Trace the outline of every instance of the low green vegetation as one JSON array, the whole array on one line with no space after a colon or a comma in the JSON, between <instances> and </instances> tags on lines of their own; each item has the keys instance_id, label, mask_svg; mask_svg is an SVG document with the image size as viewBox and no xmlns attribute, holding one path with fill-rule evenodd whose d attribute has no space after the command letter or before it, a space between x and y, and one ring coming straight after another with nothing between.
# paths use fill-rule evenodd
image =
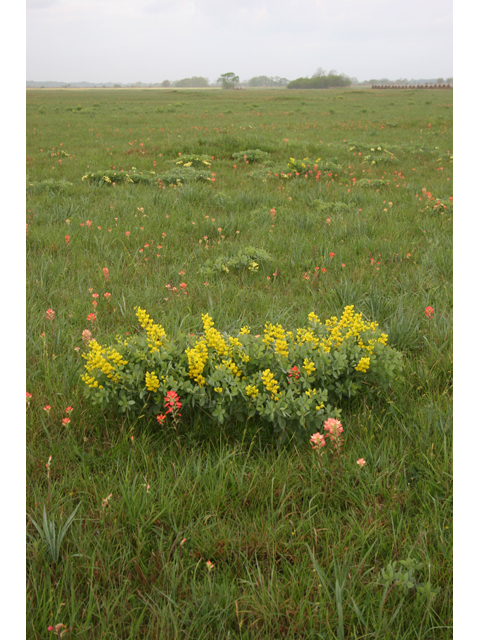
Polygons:
<instances>
[{"instance_id":1,"label":"low green vegetation","mask_svg":"<svg viewBox=\"0 0 480 640\"><path fill-rule=\"evenodd\" d=\"M394 91L355 90L291 91L277 89L254 91L174 90L81 90L31 90L27 92L27 638L49 638L48 628L64 624L71 638L259 639L446 639L452 637L452 93L445 91Z\"/></svg>"}]
</instances>

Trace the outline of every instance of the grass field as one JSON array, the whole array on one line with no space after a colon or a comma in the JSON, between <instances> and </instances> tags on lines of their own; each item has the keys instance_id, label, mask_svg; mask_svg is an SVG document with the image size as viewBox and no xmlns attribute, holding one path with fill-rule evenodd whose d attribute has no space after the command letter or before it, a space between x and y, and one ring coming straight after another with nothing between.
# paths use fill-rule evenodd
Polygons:
<instances>
[{"instance_id":1,"label":"grass field","mask_svg":"<svg viewBox=\"0 0 480 640\"><path fill-rule=\"evenodd\" d=\"M321 90L317 91L31 90L27 91L27 393L27 561L27 638L54 637L46 628L64 623L74 638L251 639L364 638L429 639L452 638L452 168L452 91ZM340 315L349 304L388 335L388 343L403 354L404 375L390 391L340 402L344 457L337 466L306 442L278 443L270 423L230 418L219 427L206 412L184 413L176 431L158 424L153 416L134 417L95 405L85 395L85 329L103 346L139 333L135 307L145 309L175 341L202 332L202 314L209 313L219 331L235 335L246 325L259 335L267 322L293 330L305 326L312 311L322 320ZM195 154L209 158L201 180L175 184L179 159ZM296 177L291 158L297 168L308 157L321 168ZM122 181L128 170L134 182Z\"/></svg>"}]
</instances>

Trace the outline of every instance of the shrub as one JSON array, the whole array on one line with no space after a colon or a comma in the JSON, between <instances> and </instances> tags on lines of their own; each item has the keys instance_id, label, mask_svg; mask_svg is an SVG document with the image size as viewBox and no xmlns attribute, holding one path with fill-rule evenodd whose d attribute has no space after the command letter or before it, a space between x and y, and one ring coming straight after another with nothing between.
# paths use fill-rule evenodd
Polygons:
<instances>
[{"instance_id":1,"label":"shrub","mask_svg":"<svg viewBox=\"0 0 480 640\"><path fill-rule=\"evenodd\" d=\"M235 256L223 256L218 258L213 262L207 259L203 272L208 275L215 271L226 272L242 270L247 269L252 272L257 272L260 262L269 262L274 259L264 250L260 248L246 247L239 250Z\"/></svg>"},{"instance_id":2,"label":"shrub","mask_svg":"<svg viewBox=\"0 0 480 640\"><path fill-rule=\"evenodd\" d=\"M210 169L212 160L210 156L204 155L200 155L193 154L189 155L185 155L175 161L175 165L179 167L191 167L195 169Z\"/></svg>"},{"instance_id":3,"label":"shrub","mask_svg":"<svg viewBox=\"0 0 480 640\"><path fill-rule=\"evenodd\" d=\"M110 185L125 182L123 183L137 184L141 183L146 184L153 184L158 182L159 176L153 172L146 173L138 172L133 166L131 171L121 171L111 170L92 172L86 174L82 177L82 181L87 180L99 184L105 184Z\"/></svg>"},{"instance_id":4,"label":"shrub","mask_svg":"<svg viewBox=\"0 0 480 640\"><path fill-rule=\"evenodd\" d=\"M199 171L190 166L182 166L163 173L158 178L163 185L178 185L193 181L202 182L211 182L212 180L209 174L205 171Z\"/></svg>"},{"instance_id":5,"label":"shrub","mask_svg":"<svg viewBox=\"0 0 480 640\"><path fill-rule=\"evenodd\" d=\"M322 323L314 313L310 313L308 325L288 332L279 324L266 323L263 335L252 336L248 327L243 327L236 336L219 333L208 313L202 316L203 333L180 340L169 340L162 326L155 323L144 310L137 308L137 317L145 333L125 339L117 338L116 346L103 346L93 339L89 343L83 380L87 397L104 410L110 407L129 414L157 416L163 410L165 395L174 390L182 400L182 416L201 410L219 424L231 419L244 420L255 417L271 424L281 443L293 433L299 441L306 441L327 418L340 418L340 410L337 406L342 399L366 393L377 394L380 390L389 388L400 375L402 367L401 354L387 344L388 335L379 332L377 323L365 321L352 305L346 307L340 319L333 317Z\"/></svg>"},{"instance_id":6,"label":"shrub","mask_svg":"<svg viewBox=\"0 0 480 640\"><path fill-rule=\"evenodd\" d=\"M307 158L302 159L304 160L297 160L292 157L288 163L288 168L291 173L295 175L305 175L309 173L317 172L318 168L318 164L322 158L318 158L314 161Z\"/></svg>"},{"instance_id":7,"label":"shrub","mask_svg":"<svg viewBox=\"0 0 480 640\"><path fill-rule=\"evenodd\" d=\"M233 154L232 157L235 160L245 160L249 162L263 162L268 160L270 155L268 152L257 149L250 149L242 151Z\"/></svg>"},{"instance_id":8,"label":"shrub","mask_svg":"<svg viewBox=\"0 0 480 640\"><path fill-rule=\"evenodd\" d=\"M313 175L313 174L318 175L319 172L330 173L341 170L341 166L333 162L329 161L321 162L321 158L318 158L314 161L309 158L305 158L302 160L297 160L294 158L290 158L288 165L289 172L296 176Z\"/></svg>"}]
</instances>

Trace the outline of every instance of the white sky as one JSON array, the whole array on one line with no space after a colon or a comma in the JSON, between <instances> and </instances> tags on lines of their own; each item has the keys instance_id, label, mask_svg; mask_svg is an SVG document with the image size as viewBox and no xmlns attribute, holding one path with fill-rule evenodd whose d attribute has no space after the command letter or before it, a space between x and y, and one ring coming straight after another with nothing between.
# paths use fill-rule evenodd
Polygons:
<instances>
[{"instance_id":1,"label":"white sky","mask_svg":"<svg viewBox=\"0 0 480 640\"><path fill-rule=\"evenodd\" d=\"M432 78L453 76L453 0L245 0L241 2L230 0L26 0L26 80L78 82L160 82L165 79L175 80L196 75L207 77L212 82L222 73L233 71L243 80L259 75L280 76L290 79L312 75L319 67L357 77L360 81L375 78Z\"/></svg>"}]
</instances>

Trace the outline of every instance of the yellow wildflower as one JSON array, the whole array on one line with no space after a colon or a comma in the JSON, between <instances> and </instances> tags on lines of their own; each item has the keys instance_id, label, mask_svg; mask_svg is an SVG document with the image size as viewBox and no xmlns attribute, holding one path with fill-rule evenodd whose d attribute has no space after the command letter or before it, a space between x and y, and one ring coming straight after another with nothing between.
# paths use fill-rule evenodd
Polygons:
<instances>
[{"instance_id":1,"label":"yellow wildflower","mask_svg":"<svg viewBox=\"0 0 480 640\"><path fill-rule=\"evenodd\" d=\"M251 396L254 400L256 398L259 392L259 391L256 386L252 385L247 385L245 389L246 393L250 398Z\"/></svg>"},{"instance_id":2,"label":"yellow wildflower","mask_svg":"<svg viewBox=\"0 0 480 640\"><path fill-rule=\"evenodd\" d=\"M160 385L160 382L158 378L154 372L150 372L146 371L145 381L147 390L148 390L155 393L158 389Z\"/></svg>"},{"instance_id":3,"label":"yellow wildflower","mask_svg":"<svg viewBox=\"0 0 480 640\"><path fill-rule=\"evenodd\" d=\"M303 365L303 369L304 369L308 376L310 376L314 373L316 369L314 364L310 359L306 358L304 361Z\"/></svg>"},{"instance_id":4,"label":"yellow wildflower","mask_svg":"<svg viewBox=\"0 0 480 640\"><path fill-rule=\"evenodd\" d=\"M263 372L261 377L263 383L266 388L271 394L272 399L278 400L278 396L279 386L269 368Z\"/></svg>"},{"instance_id":5,"label":"yellow wildflower","mask_svg":"<svg viewBox=\"0 0 480 640\"><path fill-rule=\"evenodd\" d=\"M362 357L359 362L358 364L355 368L357 371L365 373L368 369L370 364L370 358L366 357Z\"/></svg>"}]
</instances>

